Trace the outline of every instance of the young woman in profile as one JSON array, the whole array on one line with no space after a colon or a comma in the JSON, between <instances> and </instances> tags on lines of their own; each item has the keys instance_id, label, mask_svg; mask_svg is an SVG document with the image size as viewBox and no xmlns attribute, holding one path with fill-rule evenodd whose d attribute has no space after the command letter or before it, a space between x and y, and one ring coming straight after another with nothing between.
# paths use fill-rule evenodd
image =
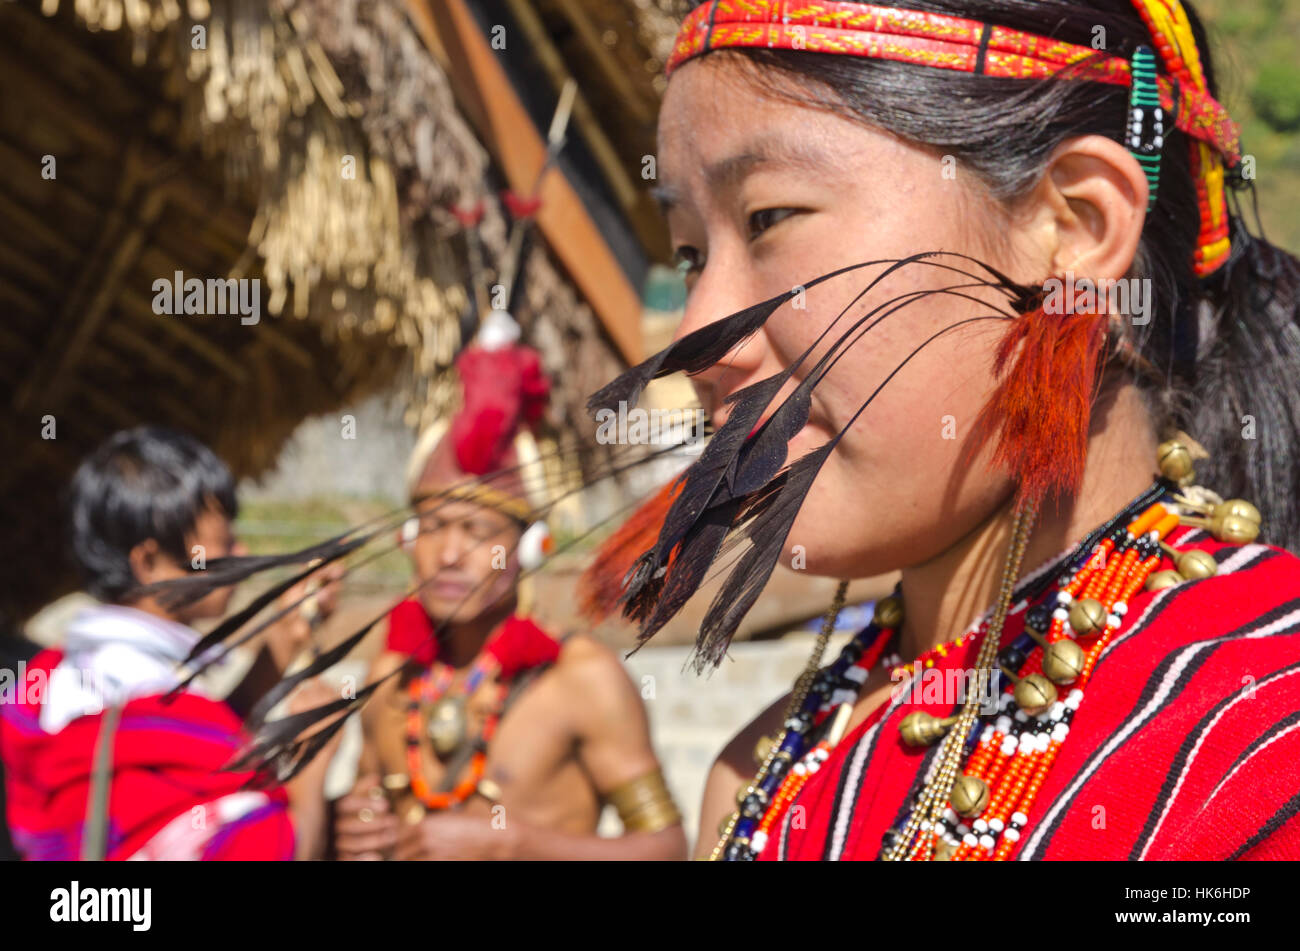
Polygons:
<instances>
[{"instance_id":1,"label":"young woman in profile","mask_svg":"<svg viewBox=\"0 0 1300 951\"><path fill-rule=\"evenodd\" d=\"M689 371L718 431L698 461L654 502L617 544L641 557L601 566L619 581L626 610L648 637L696 588L711 565L729 574L700 631L700 661L715 661L775 565L799 548L808 572L847 580L901 571L899 589L828 666L816 654L792 693L761 713L720 755L707 782L698 856L726 859L1207 859L1300 857L1300 563L1280 547L1300 541L1299 262L1248 233L1228 203L1241 182L1238 131L1219 103L1204 31L1190 5L1171 0L909 0L897 8L860 3L715 0L695 6L680 30L660 119L660 193L691 294L674 345L593 396L593 408L636 397L645 381L676 369Z\"/></svg>"}]
</instances>

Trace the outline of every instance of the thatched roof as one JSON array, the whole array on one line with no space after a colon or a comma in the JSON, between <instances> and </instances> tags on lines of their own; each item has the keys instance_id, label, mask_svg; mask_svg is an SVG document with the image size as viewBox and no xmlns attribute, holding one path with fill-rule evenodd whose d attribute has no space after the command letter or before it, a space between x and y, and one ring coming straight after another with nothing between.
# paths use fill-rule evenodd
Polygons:
<instances>
[{"instance_id":1,"label":"thatched roof","mask_svg":"<svg viewBox=\"0 0 1300 951\"><path fill-rule=\"evenodd\" d=\"M303 417L332 410L399 379L410 397L412 423L447 411L456 388L448 373L470 305L464 232L447 208L487 200L480 234L489 269L499 269L507 234L492 146L464 115L433 44L412 22L419 0L266 0L16 0L0 7L0 219L0 294L7 316L0 328L0 395L14 409L0 424L11 463L0 472L0 544L35 568L0 580L0 609L20 616L66 585L58 491L77 462L110 431L142 422L163 422L189 430L214 446L241 477L262 471ZM529 246L516 312L558 383L554 425L585 424L581 400L629 357L574 286L548 242ZM262 319L250 326L231 316L166 316L154 312L153 283L180 270L185 277L258 279ZM613 137L618 154L635 157L653 123L653 110ZM627 211L641 248L656 257L663 245L635 210L646 207L642 185ZM636 34L630 12L646 0L618 0L624 14L623 37Z\"/></svg>"}]
</instances>

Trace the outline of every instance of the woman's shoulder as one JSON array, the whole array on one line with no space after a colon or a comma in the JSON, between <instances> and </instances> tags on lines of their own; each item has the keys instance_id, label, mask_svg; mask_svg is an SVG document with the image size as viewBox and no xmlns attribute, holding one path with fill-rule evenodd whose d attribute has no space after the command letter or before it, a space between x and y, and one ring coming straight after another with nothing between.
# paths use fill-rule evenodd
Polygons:
<instances>
[{"instance_id":1,"label":"woman's shoulder","mask_svg":"<svg viewBox=\"0 0 1300 951\"><path fill-rule=\"evenodd\" d=\"M1213 574L1138 595L1128 609L1136 619L1122 630L1116 644L1134 641L1139 634L1144 641L1214 648L1236 639L1262 640L1300 634L1300 558L1285 549L1260 543L1230 544L1217 541L1205 534L1194 530L1178 536L1174 547L1180 554L1194 549L1209 555L1213 561Z\"/></svg>"},{"instance_id":2,"label":"woman's shoulder","mask_svg":"<svg viewBox=\"0 0 1300 951\"><path fill-rule=\"evenodd\" d=\"M1203 722L1213 721L1219 734L1237 724L1248 735L1264 719L1279 720L1300 709L1300 558L1282 549L1262 544L1231 545L1185 534L1176 541L1178 551L1196 548L1213 556L1215 574L1139 595L1129 607L1129 617L1100 656L1092 682L1096 693L1117 703L1125 723L1160 723L1174 732L1194 729Z\"/></svg>"}]
</instances>

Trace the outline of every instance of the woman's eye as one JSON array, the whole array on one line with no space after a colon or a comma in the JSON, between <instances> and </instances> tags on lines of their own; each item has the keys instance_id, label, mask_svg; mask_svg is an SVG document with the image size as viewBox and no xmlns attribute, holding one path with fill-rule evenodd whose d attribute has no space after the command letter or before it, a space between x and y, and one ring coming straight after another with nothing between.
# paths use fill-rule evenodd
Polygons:
<instances>
[{"instance_id":1,"label":"woman's eye","mask_svg":"<svg viewBox=\"0 0 1300 951\"><path fill-rule=\"evenodd\" d=\"M689 246L679 246L674 253L674 265L679 274L683 277L696 273L703 268L704 260L703 254L696 248Z\"/></svg>"},{"instance_id":2,"label":"woman's eye","mask_svg":"<svg viewBox=\"0 0 1300 951\"><path fill-rule=\"evenodd\" d=\"M772 208L759 210L751 214L748 219L749 235L751 240L759 236L768 229L794 213L797 209L787 208Z\"/></svg>"}]
</instances>

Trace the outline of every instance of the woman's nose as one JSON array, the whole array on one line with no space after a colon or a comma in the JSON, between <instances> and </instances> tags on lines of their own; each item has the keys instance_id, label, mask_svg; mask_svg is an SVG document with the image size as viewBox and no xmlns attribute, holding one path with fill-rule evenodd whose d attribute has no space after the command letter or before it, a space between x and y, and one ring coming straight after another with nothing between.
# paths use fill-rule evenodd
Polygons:
<instances>
[{"instance_id":1,"label":"woman's nose","mask_svg":"<svg viewBox=\"0 0 1300 951\"><path fill-rule=\"evenodd\" d=\"M674 341L680 340L691 333L729 316L757 302L759 298L750 294L744 281L734 280L737 270L722 266L725 262L714 260L703 271L688 297L682 321L674 335ZM704 401L704 389L734 390L740 381L747 380L756 372L764 360L766 344L762 330L740 342L712 366L692 377Z\"/></svg>"}]
</instances>

